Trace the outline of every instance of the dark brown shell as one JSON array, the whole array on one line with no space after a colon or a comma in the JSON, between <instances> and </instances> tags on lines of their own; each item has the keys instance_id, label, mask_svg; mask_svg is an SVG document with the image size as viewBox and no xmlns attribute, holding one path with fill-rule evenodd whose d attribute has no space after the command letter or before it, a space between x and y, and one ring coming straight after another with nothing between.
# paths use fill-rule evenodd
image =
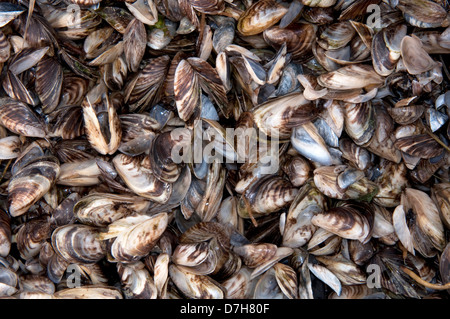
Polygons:
<instances>
[{"instance_id":1,"label":"dark brown shell","mask_svg":"<svg viewBox=\"0 0 450 319\"><path fill-rule=\"evenodd\" d=\"M125 102L129 104L130 111L143 110L151 107L158 103L161 98L162 91L161 90L168 69L170 58L166 55L149 60L145 67L130 81L126 85L124 90Z\"/></svg>"},{"instance_id":2,"label":"dark brown shell","mask_svg":"<svg viewBox=\"0 0 450 319\"><path fill-rule=\"evenodd\" d=\"M407 106L390 108L388 110L389 113L396 123L403 125L406 125L414 123L415 121L421 117L425 110L425 107L421 105L409 105L411 106Z\"/></svg>"},{"instance_id":3,"label":"dark brown shell","mask_svg":"<svg viewBox=\"0 0 450 319\"><path fill-rule=\"evenodd\" d=\"M443 151L442 147L432 137L427 134L421 134L417 135L409 136L397 139L395 143L395 147L411 156L415 156L426 159L432 158L440 155Z\"/></svg>"},{"instance_id":4,"label":"dark brown shell","mask_svg":"<svg viewBox=\"0 0 450 319\"><path fill-rule=\"evenodd\" d=\"M146 30L144 24L140 21L135 19L129 23L125 32L123 40L124 42L124 53L128 68L132 72L136 72L142 59L144 55L147 41L147 35Z\"/></svg>"},{"instance_id":5,"label":"dark brown shell","mask_svg":"<svg viewBox=\"0 0 450 319\"><path fill-rule=\"evenodd\" d=\"M58 106L60 99L62 90L63 80L63 69L61 65L53 58L46 56L38 62L36 68L36 91L42 103L43 111L47 114L51 113Z\"/></svg>"},{"instance_id":6,"label":"dark brown shell","mask_svg":"<svg viewBox=\"0 0 450 319\"><path fill-rule=\"evenodd\" d=\"M47 133L47 128L43 120L30 109L26 104L10 98L2 98L0 101L0 124L2 125L11 131L19 135L34 137L46 137Z\"/></svg>"},{"instance_id":7,"label":"dark brown shell","mask_svg":"<svg viewBox=\"0 0 450 319\"><path fill-rule=\"evenodd\" d=\"M277 50L279 49L283 43L286 43L287 48L287 52L292 54L292 59L300 63L309 59L312 55L312 49L314 42L315 34L315 30L312 24L300 23L290 24L287 28L282 28L278 26L274 26L264 31L263 36L265 41Z\"/></svg>"}]
</instances>

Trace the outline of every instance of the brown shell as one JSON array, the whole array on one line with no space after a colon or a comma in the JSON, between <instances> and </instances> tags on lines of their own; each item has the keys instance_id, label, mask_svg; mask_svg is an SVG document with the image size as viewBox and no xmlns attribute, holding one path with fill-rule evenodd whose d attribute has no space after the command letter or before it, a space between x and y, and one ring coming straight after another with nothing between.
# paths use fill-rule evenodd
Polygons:
<instances>
[{"instance_id":1,"label":"brown shell","mask_svg":"<svg viewBox=\"0 0 450 319\"><path fill-rule=\"evenodd\" d=\"M4 63L5 62L9 59L11 52L11 46L9 41L5 35L1 30L0 32L0 63Z\"/></svg>"},{"instance_id":2,"label":"brown shell","mask_svg":"<svg viewBox=\"0 0 450 319\"><path fill-rule=\"evenodd\" d=\"M277 50L281 48L282 44L286 42L287 52L292 54L293 60L300 62L305 61L312 56L312 47L314 42L315 32L314 27L310 24L302 23L304 24L297 23L289 25L287 28L282 28L278 26L274 26L264 31L263 36L265 41Z\"/></svg>"},{"instance_id":3,"label":"brown shell","mask_svg":"<svg viewBox=\"0 0 450 319\"><path fill-rule=\"evenodd\" d=\"M160 213L149 217L138 219L138 223L131 222L130 225L120 232L117 237L115 237L110 249L111 255L115 260L122 262L127 262L136 261L149 254L149 253L163 233L166 229L168 224L168 213ZM134 217L130 216L123 219L128 219L131 221ZM114 224L114 223L109 226L110 229ZM121 219L115 222L120 223Z\"/></svg>"},{"instance_id":4,"label":"brown shell","mask_svg":"<svg viewBox=\"0 0 450 319\"><path fill-rule=\"evenodd\" d=\"M124 53L126 61L128 68L131 72L136 72L142 59L144 55L147 42L147 35L145 27L143 23L137 19L135 19L129 23L125 32L123 40L124 42Z\"/></svg>"},{"instance_id":5,"label":"brown shell","mask_svg":"<svg viewBox=\"0 0 450 319\"><path fill-rule=\"evenodd\" d=\"M255 268L259 265L271 259L275 254L277 250L276 245L268 243L264 243L258 244L250 244L237 247L233 249L237 254L243 258L243 262L247 267L251 268Z\"/></svg>"},{"instance_id":6,"label":"brown shell","mask_svg":"<svg viewBox=\"0 0 450 319\"><path fill-rule=\"evenodd\" d=\"M130 111L142 110L148 107L149 108L158 103L161 98L162 91L161 90L168 68L170 60L169 56L165 55L149 60L145 67L130 81L126 85L124 89L125 102L129 104Z\"/></svg>"},{"instance_id":7,"label":"brown shell","mask_svg":"<svg viewBox=\"0 0 450 319\"><path fill-rule=\"evenodd\" d=\"M73 3L84 6L91 6L99 3L103 0L69 0Z\"/></svg>"},{"instance_id":8,"label":"brown shell","mask_svg":"<svg viewBox=\"0 0 450 319\"><path fill-rule=\"evenodd\" d=\"M273 0L262 0L256 2L245 11L240 17L237 24L237 30L244 36L256 35L280 21L280 20L287 12L289 10L277 2Z\"/></svg>"},{"instance_id":9,"label":"brown shell","mask_svg":"<svg viewBox=\"0 0 450 319\"><path fill-rule=\"evenodd\" d=\"M98 229L90 226L79 224L72 224L59 227L54 230L51 237L52 245L55 251L58 255L69 263L95 263L106 256L106 244L98 239L99 231Z\"/></svg>"},{"instance_id":10,"label":"brown shell","mask_svg":"<svg viewBox=\"0 0 450 319\"><path fill-rule=\"evenodd\" d=\"M9 212L11 216L15 217L23 214L27 212L29 208L46 194L54 184L59 174L59 164L51 161L44 161L32 163L19 170L12 178L8 186L8 196Z\"/></svg>"},{"instance_id":11,"label":"brown shell","mask_svg":"<svg viewBox=\"0 0 450 319\"><path fill-rule=\"evenodd\" d=\"M368 204L356 204L349 202L339 207L332 208L325 212L316 215L310 220L313 224L337 235L343 238L358 240L363 243L368 242L371 238L373 227L374 213Z\"/></svg>"},{"instance_id":12,"label":"brown shell","mask_svg":"<svg viewBox=\"0 0 450 319\"><path fill-rule=\"evenodd\" d=\"M421 117L425 110L425 107L421 105L409 105L411 106L407 106L390 108L388 110L389 113L396 123L403 125L406 125L414 123L415 121Z\"/></svg>"},{"instance_id":13,"label":"brown shell","mask_svg":"<svg viewBox=\"0 0 450 319\"><path fill-rule=\"evenodd\" d=\"M279 176L269 175L261 178L251 185L251 187L246 191L245 196L249 203L253 213L260 215L269 214L278 211L293 201L298 191L291 183L291 182ZM239 205L242 205L242 198Z\"/></svg>"},{"instance_id":14,"label":"brown shell","mask_svg":"<svg viewBox=\"0 0 450 319\"><path fill-rule=\"evenodd\" d=\"M11 231L10 218L8 214L0 208L0 256L2 257L6 257L9 253L11 246Z\"/></svg>"},{"instance_id":15,"label":"brown shell","mask_svg":"<svg viewBox=\"0 0 450 319\"><path fill-rule=\"evenodd\" d=\"M421 158L427 159L435 157L441 154L443 150L439 143L427 134L421 134L417 135L409 136L398 138L395 143L395 147L411 156L415 156Z\"/></svg>"},{"instance_id":16,"label":"brown shell","mask_svg":"<svg viewBox=\"0 0 450 319\"><path fill-rule=\"evenodd\" d=\"M43 111L47 114L51 113L58 106L60 99L62 90L63 82L63 69L61 65L53 58L46 56L38 62L36 68L36 91L42 104Z\"/></svg>"},{"instance_id":17,"label":"brown shell","mask_svg":"<svg viewBox=\"0 0 450 319\"><path fill-rule=\"evenodd\" d=\"M38 137L42 138L47 136L47 128L43 120L30 109L25 103L9 98L0 98L0 124L16 134L31 137Z\"/></svg>"},{"instance_id":18,"label":"brown shell","mask_svg":"<svg viewBox=\"0 0 450 319\"><path fill-rule=\"evenodd\" d=\"M19 251L22 258L26 260L30 259L34 257L39 254L42 246L45 241L50 238L51 233L50 230L50 224L46 218L34 218L23 225L19 230L16 235L17 247Z\"/></svg>"}]
</instances>

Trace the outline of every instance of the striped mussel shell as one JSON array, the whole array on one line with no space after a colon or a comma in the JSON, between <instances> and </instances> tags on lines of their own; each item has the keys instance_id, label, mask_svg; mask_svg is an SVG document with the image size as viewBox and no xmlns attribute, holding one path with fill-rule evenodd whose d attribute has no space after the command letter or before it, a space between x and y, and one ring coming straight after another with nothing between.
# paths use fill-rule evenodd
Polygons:
<instances>
[{"instance_id":1,"label":"striped mussel shell","mask_svg":"<svg viewBox=\"0 0 450 319\"><path fill-rule=\"evenodd\" d=\"M259 243L261 244L251 243L253 244L241 245L243 246L234 247L233 251L243 258L244 265L250 268L256 268L260 264L266 261L275 256L277 249L276 245L268 243Z\"/></svg>"},{"instance_id":2,"label":"striped mussel shell","mask_svg":"<svg viewBox=\"0 0 450 319\"><path fill-rule=\"evenodd\" d=\"M2 94L0 101L0 298L96 299L202 299L211 298L244 299L328 299L447 298L449 275L449 118L448 67L445 62L450 50L450 3L442 0L295 0L291 1L167 0L53 0L0 2L0 67Z\"/></svg>"},{"instance_id":3,"label":"striped mussel shell","mask_svg":"<svg viewBox=\"0 0 450 319\"><path fill-rule=\"evenodd\" d=\"M0 63L5 63L9 58L11 54L11 45L9 41L5 35L1 30L0 33Z\"/></svg>"},{"instance_id":4,"label":"striped mussel shell","mask_svg":"<svg viewBox=\"0 0 450 319\"><path fill-rule=\"evenodd\" d=\"M418 250L425 256L430 256L435 255L436 251L440 252L445 248L444 227L440 216L439 209L428 194L419 190L411 188L405 188L401 198L401 203L404 207L406 211L412 210L415 217L412 225L412 235L414 239L414 247Z\"/></svg>"},{"instance_id":5,"label":"striped mussel shell","mask_svg":"<svg viewBox=\"0 0 450 319\"><path fill-rule=\"evenodd\" d=\"M241 217L246 218L250 218L251 215L258 216L263 216L278 211L291 203L294 199L298 191L288 180L282 177L274 175L269 175L259 179L251 185L247 191L241 197L238 204L238 212Z\"/></svg>"},{"instance_id":6,"label":"striped mussel shell","mask_svg":"<svg viewBox=\"0 0 450 319\"><path fill-rule=\"evenodd\" d=\"M253 115L254 120L259 129L263 131L266 135L282 139L289 138L291 135L292 129L315 119L318 113L317 109L311 101L306 100L302 94L294 93L275 99L271 100L259 106L254 110Z\"/></svg>"},{"instance_id":7,"label":"striped mussel shell","mask_svg":"<svg viewBox=\"0 0 450 319\"><path fill-rule=\"evenodd\" d=\"M7 188L8 196L9 214L14 217L19 216L27 212L33 204L34 204L46 194L56 182L60 171L59 161L53 157L39 159L27 164L14 174Z\"/></svg>"},{"instance_id":8,"label":"striped mussel shell","mask_svg":"<svg viewBox=\"0 0 450 319\"><path fill-rule=\"evenodd\" d=\"M124 294L127 299L157 299L157 292L156 287L154 281L149 272L145 267L145 263L138 261L134 263L117 263L117 272L120 277L120 280Z\"/></svg>"},{"instance_id":9,"label":"striped mussel shell","mask_svg":"<svg viewBox=\"0 0 450 319\"><path fill-rule=\"evenodd\" d=\"M265 41L277 50L281 48L284 42L286 45L286 52L292 55L292 60L300 62L305 61L308 57L312 56L312 47L314 43L315 29L312 24L300 23L294 23L285 28L281 28L280 26L274 26L265 30L263 34Z\"/></svg>"},{"instance_id":10,"label":"striped mussel shell","mask_svg":"<svg viewBox=\"0 0 450 319\"><path fill-rule=\"evenodd\" d=\"M149 206L149 202L141 197L135 196L110 194L108 193L97 193L95 194L90 194L77 201L73 208L74 216L83 224L102 227L110 224L117 220L129 215L145 211Z\"/></svg>"},{"instance_id":11,"label":"striped mussel shell","mask_svg":"<svg viewBox=\"0 0 450 319\"><path fill-rule=\"evenodd\" d=\"M431 190L431 196L433 200L436 204L439 210L442 222L446 225L447 229L450 225L450 210L449 201L450 183L438 183L433 186Z\"/></svg>"},{"instance_id":12,"label":"striped mussel shell","mask_svg":"<svg viewBox=\"0 0 450 319\"><path fill-rule=\"evenodd\" d=\"M152 143L149 156L152 169L154 176L163 182L173 183L177 180L181 173L182 167L176 158L173 158L173 154L178 150L182 149L183 151L189 148L191 144L191 136L183 130L175 130L162 133L156 136Z\"/></svg>"},{"instance_id":13,"label":"striped mussel shell","mask_svg":"<svg viewBox=\"0 0 450 319\"><path fill-rule=\"evenodd\" d=\"M350 136L354 143L360 146L363 146L369 143L372 138L375 131L375 114L371 102L355 104L351 103L345 103L344 107L345 125L345 129L349 136Z\"/></svg>"},{"instance_id":14,"label":"striped mussel shell","mask_svg":"<svg viewBox=\"0 0 450 319\"><path fill-rule=\"evenodd\" d=\"M68 225L60 226L54 230L51 236L51 240L53 248L58 256L69 263L83 263L88 264L97 262L106 256L106 244L98 238L100 233L99 229L91 226L79 224L70 224Z\"/></svg>"},{"instance_id":15,"label":"striped mussel shell","mask_svg":"<svg viewBox=\"0 0 450 319\"><path fill-rule=\"evenodd\" d=\"M27 104L10 98L5 97L0 99L0 124L12 132L22 136L45 138L48 130L47 126L41 117L34 112Z\"/></svg>"},{"instance_id":16,"label":"striped mussel shell","mask_svg":"<svg viewBox=\"0 0 450 319\"><path fill-rule=\"evenodd\" d=\"M327 211L316 214L311 220L312 224L322 228L339 236L346 239L357 240L363 243L370 241L372 235L374 220L374 213L372 208L368 204L353 202L343 202L340 206L328 209Z\"/></svg>"},{"instance_id":17,"label":"striped mussel shell","mask_svg":"<svg viewBox=\"0 0 450 319\"><path fill-rule=\"evenodd\" d=\"M151 167L149 158L141 156L133 157L123 154L118 154L113 158L112 162L118 174L129 188L136 194L155 201L159 203L164 203L168 201L172 192L172 184L168 183L162 182L156 178Z\"/></svg>"},{"instance_id":18,"label":"striped mussel shell","mask_svg":"<svg viewBox=\"0 0 450 319\"><path fill-rule=\"evenodd\" d=\"M4 210L0 209L0 255L1 257L5 257L9 254L11 246L11 232L10 217Z\"/></svg>"},{"instance_id":19,"label":"striped mussel shell","mask_svg":"<svg viewBox=\"0 0 450 319\"><path fill-rule=\"evenodd\" d=\"M282 5L275 1L271 0L265 0L256 2L245 11L240 17L237 24L237 31L244 36L256 35L262 32L268 28L279 22L282 17L287 13L288 9Z\"/></svg>"},{"instance_id":20,"label":"striped mussel shell","mask_svg":"<svg viewBox=\"0 0 450 319\"><path fill-rule=\"evenodd\" d=\"M21 257L25 260L31 259L36 256L40 253L41 248L46 240L50 238L51 233L50 224L47 218L34 218L29 221L23 224L16 234L16 239L17 247L20 253Z\"/></svg>"},{"instance_id":21,"label":"striped mussel shell","mask_svg":"<svg viewBox=\"0 0 450 319\"><path fill-rule=\"evenodd\" d=\"M312 217L316 214L326 209L327 205L325 197L317 188L311 179L303 186L302 186L290 206L286 218L284 228L282 232L283 240L283 245L289 247L293 248L302 246L310 240L316 230L316 228L311 222Z\"/></svg>"},{"instance_id":22,"label":"striped mussel shell","mask_svg":"<svg viewBox=\"0 0 450 319\"><path fill-rule=\"evenodd\" d=\"M151 216L145 215L132 215L119 219L108 225L107 230L98 234L98 239L102 245L106 245L105 240L110 240L109 247L109 251L112 258L118 262L129 262L136 261L149 254L167 227L170 216L166 213L159 213Z\"/></svg>"},{"instance_id":23,"label":"striped mussel shell","mask_svg":"<svg viewBox=\"0 0 450 319\"><path fill-rule=\"evenodd\" d=\"M442 26L447 16L446 10L439 4L433 1L411 0L402 0L398 2L397 7L401 10L406 21L411 25L416 26L420 28L433 28Z\"/></svg>"}]
</instances>

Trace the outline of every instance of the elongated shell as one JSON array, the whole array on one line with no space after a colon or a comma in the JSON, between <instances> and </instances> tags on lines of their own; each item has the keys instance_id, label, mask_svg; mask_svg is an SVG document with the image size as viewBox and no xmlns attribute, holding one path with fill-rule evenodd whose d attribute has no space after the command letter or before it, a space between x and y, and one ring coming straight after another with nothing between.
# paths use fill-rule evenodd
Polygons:
<instances>
[{"instance_id":1,"label":"elongated shell","mask_svg":"<svg viewBox=\"0 0 450 319\"><path fill-rule=\"evenodd\" d=\"M345 120L345 130L356 144L361 146L369 143L372 138L375 131L375 114L371 103L370 101L366 103L355 104L351 103L346 103L344 108Z\"/></svg>"},{"instance_id":2,"label":"elongated shell","mask_svg":"<svg viewBox=\"0 0 450 319\"><path fill-rule=\"evenodd\" d=\"M400 0L398 6L398 7L403 13L405 19L412 25L422 28L429 28L438 27L442 25L445 20L446 16L446 10L442 6L437 3L433 1L423 0L419 1L411 0Z\"/></svg>"},{"instance_id":3,"label":"elongated shell","mask_svg":"<svg viewBox=\"0 0 450 319\"><path fill-rule=\"evenodd\" d=\"M254 288L253 297L255 299L282 299L286 298L286 297L280 288L276 279L274 267L271 267L263 274L258 278Z\"/></svg>"},{"instance_id":4,"label":"elongated shell","mask_svg":"<svg viewBox=\"0 0 450 319\"><path fill-rule=\"evenodd\" d=\"M122 133L119 117L113 104L109 96L103 95L108 93L101 93L105 86L99 85L91 90L86 97L82 104L83 110L83 115L85 126L85 130L87 137L93 148L102 154L114 154L118 148L120 144ZM94 108L98 101L103 101L103 96L106 109L106 123L100 123L99 116ZM104 133L105 129L108 133Z\"/></svg>"},{"instance_id":5,"label":"elongated shell","mask_svg":"<svg viewBox=\"0 0 450 319\"><path fill-rule=\"evenodd\" d=\"M56 253L65 260L70 263L94 263L106 256L106 245L98 239L99 233L98 229L90 226L78 224L72 224L59 227L53 231L51 238L53 247Z\"/></svg>"},{"instance_id":6,"label":"elongated shell","mask_svg":"<svg viewBox=\"0 0 450 319\"><path fill-rule=\"evenodd\" d=\"M143 23L137 19L133 19L127 27L125 31L124 38L124 52L127 63L128 69L133 72L136 72L143 57L145 52L147 38L147 34Z\"/></svg>"},{"instance_id":7,"label":"elongated shell","mask_svg":"<svg viewBox=\"0 0 450 319\"><path fill-rule=\"evenodd\" d=\"M387 207L393 207L397 206L400 202L400 196L402 192L409 184L406 178L407 168L403 163L399 164L388 162L383 168L383 174L378 178L377 183L380 189L378 193L374 198L374 202L382 206Z\"/></svg>"},{"instance_id":8,"label":"elongated shell","mask_svg":"<svg viewBox=\"0 0 450 319\"><path fill-rule=\"evenodd\" d=\"M326 207L325 197L319 191L315 186L312 181L310 181L302 187L295 198L290 207L287 215L283 233L283 245L289 247L295 248L296 247L301 247L309 241L316 230L316 227L311 222L312 217L316 214L322 212Z\"/></svg>"},{"instance_id":9,"label":"elongated shell","mask_svg":"<svg viewBox=\"0 0 450 319\"><path fill-rule=\"evenodd\" d=\"M315 215L311 220L312 224L313 224L337 235L343 238L358 240L363 243L365 243L369 241L371 237L373 229L374 215L373 210L367 205L347 203L339 207L332 208L327 211Z\"/></svg>"},{"instance_id":10,"label":"elongated shell","mask_svg":"<svg viewBox=\"0 0 450 319\"><path fill-rule=\"evenodd\" d=\"M129 103L130 107L130 111L141 111L148 107L151 107L157 104L161 98L162 91L161 89L164 83L164 78L167 74L170 60L169 56L165 55L152 59L150 59L142 70L130 81L125 85L124 92L125 102Z\"/></svg>"},{"instance_id":11,"label":"elongated shell","mask_svg":"<svg viewBox=\"0 0 450 319\"><path fill-rule=\"evenodd\" d=\"M173 264L169 266L169 275L171 279L180 291L188 297L196 299L225 299L225 293L220 285L207 276L193 274L186 271L177 266Z\"/></svg>"},{"instance_id":12,"label":"elongated shell","mask_svg":"<svg viewBox=\"0 0 450 319\"><path fill-rule=\"evenodd\" d=\"M103 240L113 238L115 238L111 246L111 255L116 261L128 262L135 261L147 255L154 246L165 230L168 224L168 213L160 213L152 216L142 215L125 217L116 221L108 226L107 232L101 234L100 239Z\"/></svg>"},{"instance_id":13,"label":"elongated shell","mask_svg":"<svg viewBox=\"0 0 450 319\"><path fill-rule=\"evenodd\" d=\"M178 155L176 151L180 154L180 150L187 153L191 143L191 136L184 130L175 130L159 134L152 143L150 153L150 163L154 175L162 182L173 183L177 180L181 172L182 167L179 159L173 157L174 154Z\"/></svg>"},{"instance_id":14,"label":"elongated shell","mask_svg":"<svg viewBox=\"0 0 450 319\"><path fill-rule=\"evenodd\" d=\"M32 137L38 137L42 138L47 136L47 128L45 124L26 104L10 98L0 98L0 124L12 132L20 135Z\"/></svg>"},{"instance_id":15,"label":"elongated shell","mask_svg":"<svg viewBox=\"0 0 450 319\"><path fill-rule=\"evenodd\" d=\"M11 233L10 218L8 214L0 208L0 256L2 257L6 257L9 253L11 246Z\"/></svg>"},{"instance_id":16,"label":"elongated shell","mask_svg":"<svg viewBox=\"0 0 450 319\"><path fill-rule=\"evenodd\" d=\"M282 139L288 138L291 136L292 128L296 127L314 120L318 113L317 108L313 105L311 101L305 99L303 94L294 93L277 99L273 99L257 107L253 112L254 120L259 129L263 131L266 135Z\"/></svg>"},{"instance_id":17,"label":"elongated shell","mask_svg":"<svg viewBox=\"0 0 450 319\"><path fill-rule=\"evenodd\" d=\"M44 112L48 114L55 110L59 103L61 96L63 84L63 69L61 65L54 59L46 56L37 63L36 70L36 91L42 103L42 107Z\"/></svg>"},{"instance_id":18,"label":"elongated shell","mask_svg":"<svg viewBox=\"0 0 450 319\"><path fill-rule=\"evenodd\" d=\"M335 71L320 75L317 79L318 83L322 86L330 89L341 90L345 90L356 89L366 87L379 87L384 83L384 79L379 75L375 71L371 66L360 64L356 64L343 67Z\"/></svg>"},{"instance_id":19,"label":"elongated shell","mask_svg":"<svg viewBox=\"0 0 450 319\"><path fill-rule=\"evenodd\" d=\"M450 228L450 183L440 183L433 186L431 192L431 196L439 210L442 221L447 228Z\"/></svg>"},{"instance_id":20,"label":"elongated shell","mask_svg":"<svg viewBox=\"0 0 450 319\"><path fill-rule=\"evenodd\" d=\"M262 0L255 3L246 10L240 17L237 24L237 29L242 35L247 36L254 35L262 32L266 29L275 24L287 13L288 9L283 6L277 2L272 0Z\"/></svg>"},{"instance_id":21,"label":"elongated shell","mask_svg":"<svg viewBox=\"0 0 450 319\"><path fill-rule=\"evenodd\" d=\"M424 234L431 242L434 248L441 252L445 247L444 229L437 206L427 194L419 190L411 188L406 188L404 191L404 195L402 198L401 203L405 208L405 210L412 209L416 215L416 219L417 225Z\"/></svg>"},{"instance_id":22,"label":"elongated shell","mask_svg":"<svg viewBox=\"0 0 450 319\"><path fill-rule=\"evenodd\" d=\"M264 31L263 36L265 41L277 50L281 49L283 44L286 43L286 52L291 54L294 61L301 62L306 61L312 54L312 48L314 43L315 33L315 29L312 24L300 23L294 23L285 28L281 28L280 26L274 26Z\"/></svg>"},{"instance_id":23,"label":"elongated shell","mask_svg":"<svg viewBox=\"0 0 450 319\"><path fill-rule=\"evenodd\" d=\"M298 299L298 285L297 274L291 266L280 263L276 263L273 267L275 271L275 277L278 284L282 292L290 299Z\"/></svg>"},{"instance_id":24,"label":"elongated shell","mask_svg":"<svg viewBox=\"0 0 450 319\"><path fill-rule=\"evenodd\" d=\"M57 299L124 299L122 293L119 289L115 287L95 285L90 286L86 286L77 288L68 288L57 291L53 296Z\"/></svg>"},{"instance_id":25,"label":"elongated shell","mask_svg":"<svg viewBox=\"0 0 450 319\"><path fill-rule=\"evenodd\" d=\"M340 255L336 255L334 256L316 256L316 259L323 264L336 275L343 285L357 285L366 283L366 275L356 264Z\"/></svg>"},{"instance_id":26,"label":"elongated shell","mask_svg":"<svg viewBox=\"0 0 450 319\"><path fill-rule=\"evenodd\" d=\"M122 286L123 292L127 299L156 299L157 295L156 287L153 280L145 266L143 262L136 262L127 264L119 263L117 265L117 270Z\"/></svg>"},{"instance_id":27,"label":"elongated shell","mask_svg":"<svg viewBox=\"0 0 450 319\"><path fill-rule=\"evenodd\" d=\"M294 198L298 190L292 186L292 184L287 180L278 176L269 175L258 180L248 189L245 195L245 200L242 196L239 205L239 215L244 218L249 218L249 212L247 211L245 201L248 201L251 210L256 216L268 214L279 210L290 203Z\"/></svg>"},{"instance_id":28,"label":"elongated shell","mask_svg":"<svg viewBox=\"0 0 450 319\"><path fill-rule=\"evenodd\" d=\"M19 137L17 136L9 136L0 139L0 159L12 159L18 157L21 151L21 144L22 144Z\"/></svg>"},{"instance_id":29,"label":"elongated shell","mask_svg":"<svg viewBox=\"0 0 450 319\"><path fill-rule=\"evenodd\" d=\"M259 264L264 262L272 258L276 253L277 249L276 245L271 244L267 243L263 243L259 244L249 244L234 248L234 252L241 256L245 265L250 268L256 268Z\"/></svg>"},{"instance_id":30,"label":"elongated shell","mask_svg":"<svg viewBox=\"0 0 450 319\"><path fill-rule=\"evenodd\" d=\"M35 218L23 224L17 233L16 236L17 247L19 251L22 258L28 260L38 255L45 240L49 239L51 234L50 229L50 223L44 218Z\"/></svg>"},{"instance_id":31,"label":"elongated shell","mask_svg":"<svg viewBox=\"0 0 450 319\"><path fill-rule=\"evenodd\" d=\"M114 221L132 214L135 213L145 211L149 205L148 201L136 196L119 195L104 193L97 193L95 194L87 195L77 202L73 208L73 212L77 219L84 224L95 226L106 226Z\"/></svg>"},{"instance_id":32,"label":"elongated shell","mask_svg":"<svg viewBox=\"0 0 450 319\"><path fill-rule=\"evenodd\" d=\"M8 196L9 212L11 216L15 217L23 214L35 203L47 193L57 180L59 173L59 165L56 161L44 160L42 161L32 163L24 167L15 174L8 185Z\"/></svg>"},{"instance_id":33,"label":"elongated shell","mask_svg":"<svg viewBox=\"0 0 450 319\"><path fill-rule=\"evenodd\" d=\"M113 163L119 175L133 192L144 197L155 201L159 203L164 203L168 201L172 192L172 185L167 183L162 182L153 175L151 167L150 167L148 158L137 157L133 157L122 154L118 154L113 159Z\"/></svg>"},{"instance_id":34,"label":"elongated shell","mask_svg":"<svg viewBox=\"0 0 450 319\"><path fill-rule=\"evenodd\" d=\"M291 142L296 151L306 158L319 163L323 165L332 165L335 161L329 149L324 140L313 123L307 123L293 129L291 137Z\"/></svg>"}]
</instances>

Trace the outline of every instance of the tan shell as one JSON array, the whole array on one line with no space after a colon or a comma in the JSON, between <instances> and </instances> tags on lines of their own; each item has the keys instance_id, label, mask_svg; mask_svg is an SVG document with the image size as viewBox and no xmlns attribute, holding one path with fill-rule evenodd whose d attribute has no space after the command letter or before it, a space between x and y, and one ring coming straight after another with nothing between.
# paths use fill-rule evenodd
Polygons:
<instances>
[{"instance_id":1,"label":"tan shell","mask_svg":"<svg viewBox=\"0 0 450 319\"><path fill-rule=\"evenodd\" d=\"M266 29L275 24L287 13L288 9L283 6L277 2L273 0L262 0L255 3L246 10L240 17L237 25L237 29L242 35L247 36L254 35L262 32Z\"/></svg>"}]
</instances>

